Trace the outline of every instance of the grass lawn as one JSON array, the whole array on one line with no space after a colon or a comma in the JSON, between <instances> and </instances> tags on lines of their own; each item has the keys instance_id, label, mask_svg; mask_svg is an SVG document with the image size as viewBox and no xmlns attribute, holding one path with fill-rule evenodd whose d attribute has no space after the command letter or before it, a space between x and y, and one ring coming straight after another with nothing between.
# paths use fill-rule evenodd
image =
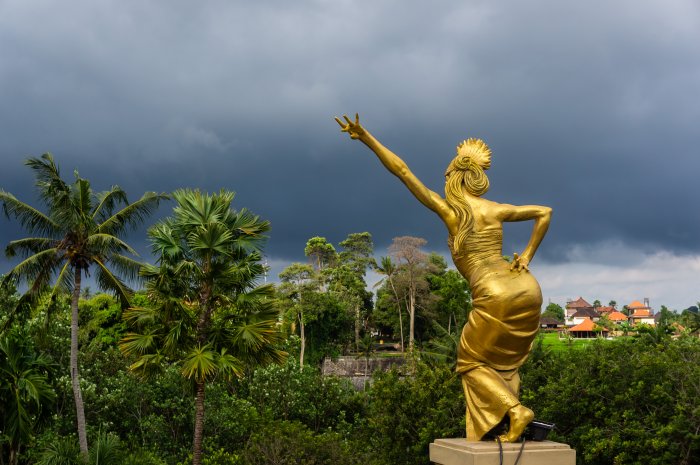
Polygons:
<instances>
[{"instance_id":1,"label":"grass lawn","mask_svg":"<svg viewBox=\"0 0 700 465\"><path fill-rule=\"evenodd\" d=\"M543 332L537 337L543 337L543 343L544 347L555 351L567 350L569 347L576 348L580 348L596 339L574 339L576 338L568 339L560 339L558 333L554 332Z\"/></svg>"}]
</instances>

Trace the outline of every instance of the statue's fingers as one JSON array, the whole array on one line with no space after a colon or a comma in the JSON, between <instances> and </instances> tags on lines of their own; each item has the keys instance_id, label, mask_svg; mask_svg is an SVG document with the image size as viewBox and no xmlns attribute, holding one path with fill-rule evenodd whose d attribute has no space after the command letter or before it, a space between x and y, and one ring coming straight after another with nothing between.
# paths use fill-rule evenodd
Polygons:
<instances>
[{"instance_id":1,"label":"statue's fingers","mask_svg":"<svg viewBox=\"0 0 700 465\"><path fill-rule=\"evenodd\" d=\"M349 119L347 115L343 115L343 118L347 121L348 125L352 125L353 124L351 120Z\"/></svg>"},{"instance_id":2,"label":"statue's fingers","mask_svg":"<svg viewBox=\"0 0 700 465\"><path fill-rule=\"evenodd\" d=\"M345 128L346 125L337 117L334 118L337 123L342 127L340 128Z\"/></svg>"},{"instance_id":3,"label":"statue's fingers","mask_svg":"<svg viewBox=\"0 0 700 465\"><path fill-rule=\"evenodd\" d=\"M355 121L356 122L354 123L359 125L359 113L356 113Z\"/></svg>"}]
</instances>

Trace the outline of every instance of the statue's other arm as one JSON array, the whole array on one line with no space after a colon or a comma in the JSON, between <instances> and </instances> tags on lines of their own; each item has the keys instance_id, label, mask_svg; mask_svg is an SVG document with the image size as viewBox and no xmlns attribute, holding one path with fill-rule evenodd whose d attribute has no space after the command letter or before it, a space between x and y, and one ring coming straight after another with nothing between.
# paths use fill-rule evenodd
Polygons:
<instances>
[{"instance_id":1,"label":"statue's other arm","mask_svg":"<svg viewBox=\"0 0 700 465\"><path fill-rule=\"evenodd\" d=\"M357 115L354 123L345 115L346 124L336 117L335 119L341 127L343 132L348 132L352 139L358 139L371 149L389 171L400 179L420 202L428 208L438 214L448 228L451 234L456 234L457 220L453 210L441 196L427 188L410 170L404 161L381 143L359 124L359 116Z\"/></svg>"},{"instance_id":2,"label":"statue's other arm","mask_svg":"<svg viewBox=\"0 0 700 465\"><path fill-rule=\"evenodd\" d=\"M548 229L550 222L552 210L550 207L532 205L520 206L501 204L498 209L497 215L497 219L503 222L512 222L534 220L534 227L529 242L521 255L515 254L511 269L516 270L528 270L528 265L538 248Z\"/></svg>"}]
</instances>

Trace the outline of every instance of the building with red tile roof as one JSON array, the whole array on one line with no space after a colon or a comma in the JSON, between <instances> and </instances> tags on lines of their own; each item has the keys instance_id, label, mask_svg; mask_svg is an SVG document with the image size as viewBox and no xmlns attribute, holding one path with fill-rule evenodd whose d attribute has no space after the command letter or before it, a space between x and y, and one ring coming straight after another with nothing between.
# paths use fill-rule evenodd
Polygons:
<instances>
[{"instance_id":1,"label":"building with red tile roof","mask_svg":"<svg viewBox=\"0 0 700 465\"><path fill-rule=\"evenodd\" d=\"M576 300L572 301L568 301L565 308L565 316L567 324L578 324L573 322L572 318L579 310L584 309L588 309L593 310L593 306L581 297Z\"/></svg>"},{"instance_id":2,"label":"building with red tile roof","mask_svg":"<svg viewBox=\"0 0 700 465\"><path fill-rule=\"evenodd\" d=\"M618 311L612 311L607 315L609 320L614 323L620 324L621 323L626 322L628 321L628 317L622 313Z\"/></svg>"},{"instance_id":3,"label":"building with red tile roof","mask_svg":"<svg viewBox=\"0 0 700 465\"><path fill-rule=\"evenodd\" d=\"M589 318L587 318L579 324L568 329L570 335L576 338L590 338L597 337L601 335L605 337L608 333L607 329L596 324Z\"/></svg>"},{"instance_id":4,"label":"building with red tile roof","mask_svg":"<svg viewBox=\"0 0 700 465\"><path fill-rule=\"evenodd\" d=\"M641 324L648 324L655 327L655 321L653 309L649 306L649 299L645 298L643 303L638 301L634 301L626 306L629 311L629 322L634 325Z\"/></svg>"}]
</instances>

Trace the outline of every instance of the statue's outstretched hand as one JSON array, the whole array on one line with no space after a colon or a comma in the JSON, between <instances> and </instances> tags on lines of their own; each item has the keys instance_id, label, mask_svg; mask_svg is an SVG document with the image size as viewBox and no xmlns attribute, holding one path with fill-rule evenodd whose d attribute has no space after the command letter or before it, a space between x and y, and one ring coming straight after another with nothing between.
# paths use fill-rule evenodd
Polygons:
<instances>
[{"instance_id":1,"label":"statue's outstretched hand","mask_svg":"<svg viewBox=\"0 0 700 465\"><path fill-rule=\"evenodd\" d=\"M346 132L350 135L351 139L358 139L365 135L366 133L365 129L360 125L359 120L359 114L356 114L355 120L354 122L349 119L347 115L342 115L346 122L347 123L343 123L338 117L335 117L336 122L342 127L341 132Z\"/></svg>"},{"instance_id":2,"label":"statue's outstretched hand","mask_svg":"<svg viewBox=\"0 0 700 465\"><path fill-rule=\"evenodd\" d=\"M529 261L527 258L523 257L516 253L513 253L513 259L511 265L511 271L519 271L517 272L524 271L529 272L529 266L528 268Z\"/></svg>"}]
</instances>

